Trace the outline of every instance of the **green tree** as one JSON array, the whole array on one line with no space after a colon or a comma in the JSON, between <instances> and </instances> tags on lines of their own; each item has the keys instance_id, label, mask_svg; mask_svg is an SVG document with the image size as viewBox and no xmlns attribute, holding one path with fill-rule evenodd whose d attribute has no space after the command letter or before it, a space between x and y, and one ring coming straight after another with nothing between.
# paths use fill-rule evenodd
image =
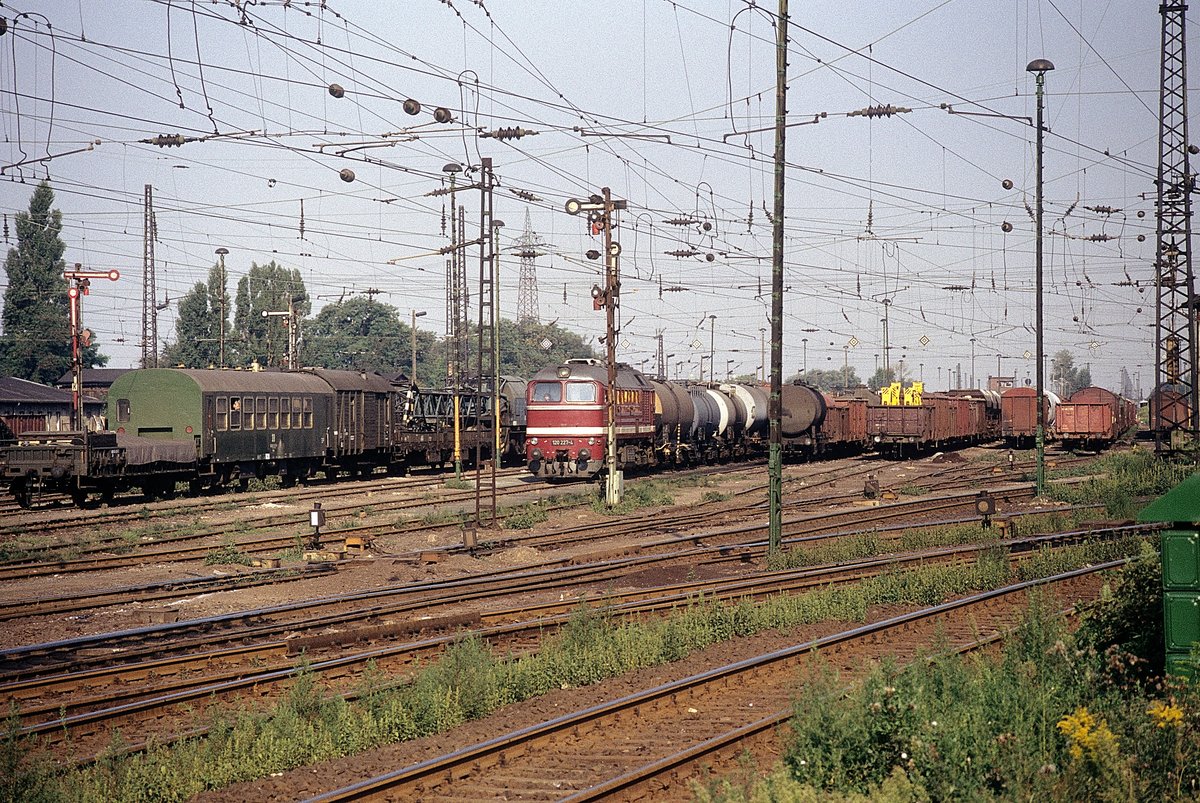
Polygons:
<instances>
[{"instance_id":1,"label":"green tree","mask_svg":"<svg viewBox=\"0 0 1200 803\"><path fill-rule=\"evenodd\" d=\"M529 320L518 323L502 318L499 325L500 369L501 374L528 378L542 368L557 365L571 358L594 358L599 356L588 340L578 334L553 324L542 324Z\"/></svg>"},{"instance_id":2,"label":"green tree","mask_svg":"<svg viewBox=\"0 0 1200 803\"><path fill-rule=\"evenodd\" d=\"M0 337L0 375L12 376L50 385L71 368L71 353L67 286L63 278L65 245L60 236L62 229L61 211L52 208L54 196L48 181L41 181L32 195L28 212L17 213L15 223L18 245L8 251L4 267L8 284L5 292L2 317L3 333ZM108 360L93 343L83 349L81 360L84 367L104 366Z\"/></svg>"},{"instance_id":3,"label":"green tree","mask_svg":"<svg viewBox=\"0 0 1200 803\"><path fill-rule=\"evenodd\" d=\"M220 365L221 359L220 349L221 331L221 310L229 310L229 301L220 264L216 264L210 269L207 282L199 282L179 300L175 342L163 349L162 364L198 368ZM232 331L226 322L225 331L226 348L225 365L239 364L235 352L231 347Z\"/></svg>"},{"instance_id":4,"label":"green tree","mask_svg":"<svg viewBox=\"0 0 1200 803\"><path fill-rule=\"evenodd\" d=\"M1050 376L1051 390L1056 390L1064 400L1079 390L1092 384L1092 379L1088 368L1077 368L1074 364L1074 356L1066 349L1056 352L1052 359Z\"/></svg>"},{"instance_id":5,"label":"green tree","mask_svg":"<svg viewBox=\"0 0 1200 803\"><path fill-rule=\"evenodd\" d=\"M299 271L295 269L289 270L272 261L264 265L252 264L248 274L240 279L237 286L234 328L237 334L237 350L239 361L244 364L256 359L263 366L283 364L289 341L287 318L280 316L263 317L263 312L288 312L290 303L301 320L311 311L309 297Z\"/></svg>"},{"instance_id":6,"label":"green tree","mask_svg":"<svg viewBox=\"0 0 1200 803\"><path fill-rule=\"evenodd\" d=\"M357 296L324 307L312 320L304 323L305 363L324 368L375 370L386 376L410 373L411 357L411 329L401 318L396 307L365 297ZM437 362L439 350L436 335L417 329L418 382L440 384L444 381L439 377L435 380L432 364Z\"/></svg>"},{"instance_id":7,"label":"green tree","mask_svg":"<svg viewBox=\"0 0 1200 803\"><path fill-rule=\"evenodd\" d=\"M793 382L797 379L801 379L805 383L825 391L830 392L843 387L853 387L863 384L852 366L847 373L844 369L816 370L798 373L789 378L787 382Z\"/></svg>"}]
</instances>

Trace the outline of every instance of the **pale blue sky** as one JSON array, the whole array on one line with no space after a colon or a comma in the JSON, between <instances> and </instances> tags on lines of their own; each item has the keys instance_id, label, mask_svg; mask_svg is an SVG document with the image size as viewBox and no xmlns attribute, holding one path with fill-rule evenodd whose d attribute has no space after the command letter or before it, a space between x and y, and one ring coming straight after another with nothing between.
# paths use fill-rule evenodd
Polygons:
<instances>
[{"instance_id":1,"label":"pale blue sky","mask_svg":"<svg viewBox=\"0 0 1200 803\"><path fill-rule=\"evenodd\" d=\"M123 270L120 286L96 287L84 310L116 367L139 358L143 185L155 187L160 290L174 301L208 272L216 247L227 246L231 289L253 260L300 268L317 305L373 287L400 310L428 309L423 325L444 330L444 258L422 255L444 245L439 170L449 160L471 165L492 156L499 181L495 216L506 221L502 244L519 234L527 208L536 231L556 249L538 262L541 319L595 335L604 322L587 295L599 267L581 257L596 242L561 207L566 198L610 188L630 204L622 219L624 320L621 357L637 365L652 355L657 330L693 377L709 347L708 315L717 314L717 373L756 371L769 277L772 132L734 134L771 125L774 108L774 36L768 12L731 0L400 2L258 3L242 23L234 6L173 0L14 0L0 9L11 25L0 45L0 160L6 165L103 141L95 150L5 170L0 206L9 216L27 206L32 180L50 173L66 221L67 261ZM1152 384L1154 205L1160 21L1156 4L1121 1L791 3L790 122L826 118L788 131L785 369L841 367L845 354L865 379L882 351L882 299L889 298L892 356L938 387L959 363L969 382L972 342L979 382L995 370L1032 376L1033 228L1024 204L1033 202L1033 128L1023 120L950 114L938 107L1021 117L1035 113L1029 59L1048 57L1058 68L1047 76L1047 352L1069 347L1100 383L1115 386L1122 365ZM137 142L160 133L214 134L222 137L166 150ZM515 313L518 261L502 259L502 310ZM540 132L517 142L480 139L475 130L517 125ZM844 116L870 104L911 107L911 113L875 120ZM664 223L679 217L704 218L713 230ZM455 124L433 122L436 105L454 110ZM162 314L160 338L172 338L173 308ZM468 226L477 226L478 201L467 192ZM408 97L425 107L415 118L401 109ZM326 91L332 81L346 87L340 101ZM688 248L702 255L683 259L665 253ZM347 166L358 175L350 185L337 176ZM303 199L306 237L298 236ZM538 197L526 204L511 189Z\"/></svg>"}]
</instances>

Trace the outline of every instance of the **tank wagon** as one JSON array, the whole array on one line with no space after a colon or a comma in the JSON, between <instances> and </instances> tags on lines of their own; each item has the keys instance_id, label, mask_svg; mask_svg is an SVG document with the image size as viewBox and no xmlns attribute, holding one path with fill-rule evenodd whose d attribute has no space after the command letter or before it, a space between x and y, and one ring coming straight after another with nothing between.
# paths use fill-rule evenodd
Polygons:
<instances>
[{"instance_id":1,"label":"tank wagon","mask_svg":"<svg viewBox=\"0 0 1200 803\"><path fill-rule=\"evenodd\" d=\"M1099 449L1112 444L1136 424L1136 404L1106 389L1092 386L1078 390L1067 400L1058 405L1054 428L1056 436L1066 448Z\"/></svg>"},{"instance_id":2,"label":"tank wagon","mask_svg":"<svg viewBox=\"0 0 1200 803\"><path fill-rule=\"evenodd\" d=\"M1028 387L1016 387L1005 390L1001 395L1001 435L1008 445L1017 448L1028 448L1036 438L1037 414L1036 389ZM1043 392L1044 439L1051 439L1060 398L1055 393Z\"/></svg>"},{"instance_id":3,"label":"tank wagon","mask_svg":"<svg viewBox=\"0 0 1200 803\"><path fill-rule=\"evenodd\" d=\"M863 450L867 443L867 400L861 397L828 394L804 383L797 382L782 387L781 402L781 437L785 458L808 460L829 454L853 454Z\"/></svg>"},{"instance_id":4,"label":"tank wagon","mask_svg":"<svg viewBox=\"0 0 1200 803\"><path fill-rule=\"evenodd\" d=\"M25 507L42 491L65 492L81 505L94 493L106 498L120 491L139 489L149 498L173 494L179 482L186 482L191 492L228 485L246 486L250 479L277 476L285 487L314 476L365 475L381 469L400 474L419 465L442 466L454 457L454 391L424 391L404 378L390 380L376 373L319 369L292 372L167 369L144 369L127 372L112 384L108 399L108 423L116 431L96 433L28 433L13 445L0 448L0 480ZM507 376L501 387L500 436L492 430L491 395L460 394L458 439L463 459L491 458L496 445L512 456L523 456L524 381Z\"/></svg>"}]
</instances>

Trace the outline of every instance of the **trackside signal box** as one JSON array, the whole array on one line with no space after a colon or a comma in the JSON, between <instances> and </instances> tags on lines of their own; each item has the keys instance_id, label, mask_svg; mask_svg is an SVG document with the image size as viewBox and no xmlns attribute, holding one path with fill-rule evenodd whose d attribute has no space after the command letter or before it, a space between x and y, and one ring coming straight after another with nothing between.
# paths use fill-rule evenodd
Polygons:
<instances>
[{"instance_id":1,"label":"trackside signal box","mask_svg":"<svg viewBox=\"0 0 1200 803\"><path fill-rule=\"evenodd\" d=\"M1161 532L1162 577L1164 596L1164 630L1167 672L1195 678L1200 676L1200 667L1191 657L1192 646L1200 641L1200 474L1198 472L1142 510L1138 517L1138 522L1166 524L1168 528Z\"/></svg>"}]
</instances>

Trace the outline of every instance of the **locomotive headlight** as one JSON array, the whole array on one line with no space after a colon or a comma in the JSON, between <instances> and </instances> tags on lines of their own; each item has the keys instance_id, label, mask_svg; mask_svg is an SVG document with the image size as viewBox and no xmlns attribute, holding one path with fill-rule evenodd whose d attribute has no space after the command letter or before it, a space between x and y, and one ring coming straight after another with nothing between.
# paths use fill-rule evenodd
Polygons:
<instances>
[{"instance_id":1,"label":"locomotive headlight","mask_svg":"<svg viewBox=\"0 0 1200 803\"><path fill-rule=\"evenodd\" d=\"M595 445L595 438L588 438L588 442L587 440L588 445Z\"/></svg>"},{"instance_id":2,"label":"locomotive headlight","mask_svg":"<svg viewBox=\"0 0 1200 803\"><path fill-rule=\"evenodd\" d=\"M877 434L874 438L874 442L877 444L881 442L882 438L878 435Z\"/></svg>"},{"instance_id":3,"label":"locomotive headlight","mask_svg":"<svg viewBox=\"0 0 1200 803\"><path fill-rule=\"evenodd\" d=\"M536 445L539 443L539 439L536 437L531 437L528 442L532 445Z\"/></svg>"},{"instance_id":4,"label":"locomotive headlight","mask_svg":"<svg viewBox=\"0 0 1200 803\"><path fill-rule=\"evenodd\" d=\"M544 456L540 449L534 448L531 453L531 459L537 461L543 460Z\"/></svg>"}]
</instances>

